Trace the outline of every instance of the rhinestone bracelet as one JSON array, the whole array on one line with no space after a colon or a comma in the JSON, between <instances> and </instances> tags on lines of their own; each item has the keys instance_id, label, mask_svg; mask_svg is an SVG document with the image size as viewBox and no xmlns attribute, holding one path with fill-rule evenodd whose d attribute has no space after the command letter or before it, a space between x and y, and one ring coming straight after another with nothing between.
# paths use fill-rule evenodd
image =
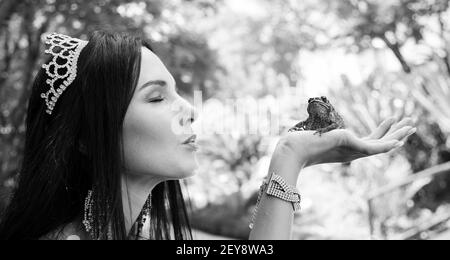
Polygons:
<instances>
[{"instance_id":1,"label":"rhinestone bracelet","mask_svg":"<svg viewBox=\"0 0 450 260\"><path fill-rule=\"evenodd\" d=\"M285 181L281 176L277 175L273 172L268 176L266 176L260 188L256 205L254 210L249 228L253 230L253 228L261 198L264 192L269 196L277 198L292 203L293 208L294 212L298 212L301 208L300 205L301 201L301 197L297 188L293 186L288 185Z\"/></svg>"}]
</instances>

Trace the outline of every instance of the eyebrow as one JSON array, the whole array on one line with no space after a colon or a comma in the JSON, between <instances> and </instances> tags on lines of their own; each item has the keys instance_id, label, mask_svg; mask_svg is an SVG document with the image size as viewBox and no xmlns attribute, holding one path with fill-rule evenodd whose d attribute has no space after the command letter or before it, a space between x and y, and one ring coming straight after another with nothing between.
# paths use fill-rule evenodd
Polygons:
<instances>
[{"instance_id":1,"label":"eyebrow","mask_svg":"<svg viewBox=\"0 0 450 260\"><path fill-rule=\"evenodd\" d=\"M153 86L156 85L160 87L167 87L168 85L166 81L162 80L152 80L142 85L139 90L140 91L144 89L149 86ZM175 87L174 87L176 92L179 93L180 90L179 89L177 84L175 82Z\"/></svg>"},{"instance_id":2,"label":"eyebrow","mask_svg":"<svg viewBox=\"0 0 450 260\"><path fill-rule=\"evenodd\" d=\"M150 81L144 84L140 87L140 90L142 90L147 87L150 86L156 85L161 87L165 87L167 86L167 82L162 80L152 80L154 81Z\"/></svg>"}]
</instances>

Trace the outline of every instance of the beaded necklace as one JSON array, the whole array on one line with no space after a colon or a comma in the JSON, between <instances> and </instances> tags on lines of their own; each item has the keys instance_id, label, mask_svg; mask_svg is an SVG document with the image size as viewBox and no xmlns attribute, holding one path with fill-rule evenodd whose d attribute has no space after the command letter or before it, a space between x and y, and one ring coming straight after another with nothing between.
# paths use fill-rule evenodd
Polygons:
<instances>
[{"instance_id":1,"label":"beaded necklace","mask_svg":"<svg viewBox=\"0 0 450 260\"><path fill-rule=\"evenodd\" d=\"M98 227L92 223L94 223L94 218L93 203L94 201L92 196L94 191L89 190L87 195L85 199L84 208L84 217L82 222L84 226L86 231L92 239L98 240L103 236L95 237L99 233ZM140 213L136 221L131 230L136 232L130 232L129 238L132 233L134 233L134 238L143 238L142 234L144 225L146 221L150 219L150 214L152 206L152 196L150 192L150 194L145 202L143 208ZM112 228L110 223L107 229L107 239L112 241Z\"/></svg>"}]
</instances>

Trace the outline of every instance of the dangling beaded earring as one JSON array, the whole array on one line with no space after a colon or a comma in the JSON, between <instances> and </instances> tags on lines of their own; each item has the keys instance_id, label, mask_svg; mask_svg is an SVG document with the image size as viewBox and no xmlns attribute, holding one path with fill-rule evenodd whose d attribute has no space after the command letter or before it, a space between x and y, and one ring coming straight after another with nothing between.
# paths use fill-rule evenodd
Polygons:
<instances>
[{"instance_id":1,"label":"dangling beaded earring","mask_svg":"<svg viewBox=\"0 0 450 260\"><path fill-rule=\"evenodd\" d=\"M82 222L85 228L86 232L87 232L90 234L91 238L94 238L93 218L93 213L92 204L93 206L92 190L89 190L87 195L85 199L84 210L84 218Z\"/></svg>"},{"instance_id":2,"label":"dangling beaded earring","mask_svg":"<svg viewBox=\"0 0 450 260\"><path fill-rule=\"evenodd\" d=\"M106 233L106 238L107 240L111 240L113 239L112 232L112 226L109 222L107 225L107 229L104 231L99 229L99 227L94 225L94 210L93 206L94 202L93 195L93 191L89 190L87 195L85 199L84 210L84 217L82 222L85 228L86 232L90 235L91 239L98 240L104 237L105 231ZM99 223L100 227L103 223Z\"/></svg>"}]
</instances>

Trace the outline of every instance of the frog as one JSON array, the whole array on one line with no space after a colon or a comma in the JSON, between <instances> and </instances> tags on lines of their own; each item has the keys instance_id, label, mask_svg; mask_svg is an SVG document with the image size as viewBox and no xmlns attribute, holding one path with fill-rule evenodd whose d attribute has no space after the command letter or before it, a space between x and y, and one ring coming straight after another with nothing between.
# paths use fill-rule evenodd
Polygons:
<instances>
[{"instance_id":1,"label":"frog","mask_svg":"<svg viewBox=\"0 0 450 260\"><path fill-rule=\"evenodd\" d=\"M307 111L309 116L306 120L299 123L290 129L288 132L307 131L315 131L315 135L321 136L326 133L338 129L345 129L345 123L343 119L330 102L327 97L323 96L321 97L316 97L308 99L308 104Z\"/></svg>"}]
</instances>

